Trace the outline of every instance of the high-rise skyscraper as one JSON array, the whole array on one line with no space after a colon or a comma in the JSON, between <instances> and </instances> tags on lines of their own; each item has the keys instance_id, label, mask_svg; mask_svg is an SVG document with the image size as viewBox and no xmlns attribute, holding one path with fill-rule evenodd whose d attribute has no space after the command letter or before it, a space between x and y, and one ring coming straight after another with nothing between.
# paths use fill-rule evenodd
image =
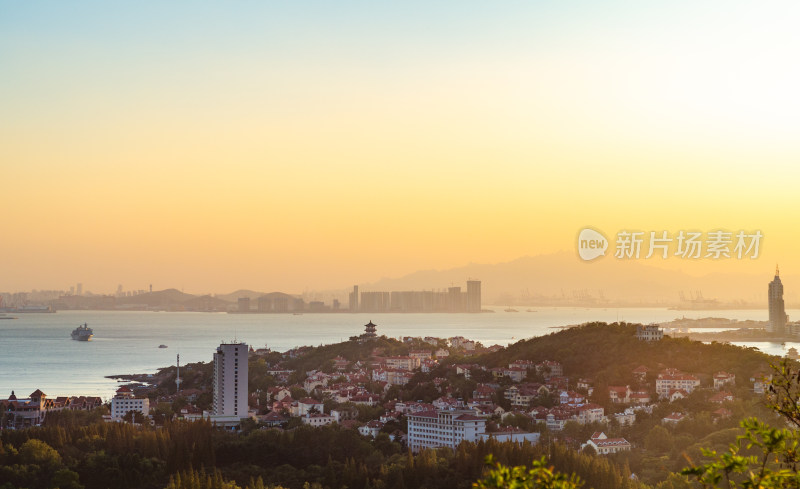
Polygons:
<instances>
[{"instance_id":1,"label":"high-rise skyscraper","mask_svg":"<svg viewBox=\"0 0 800 489\"><path fill-rule=\"evenodd\" d=\"M779 276L779 270L776 264L776 271L774 279L769 283L768 290L769 321L767 327L767 332L781 335L785 334L785 330L787 319L785 311L783 295L783 286Z\"/></svg>"},{"instance_id":2,"label":"high-rise skyscraper","mask_svg":"<svg viewBox=\"0 0 800 489\"><path fill-rule=\"evenodd\" d=\"M359 294L358 287L359 286L355 285L352 292L349 295L349 308L350 312L358 312L359 308Z\"/></svg>"},{"instance_id":3,"label":"high-rise skyscraper","mask_svg":"<svg viewBox=\"0 0 800 489\"><path fill-rule=\"evenodd\" d=\"M214 416L237 416L241 418L247 417L248 411L248 346L244 343L223 343L218 347L214 356L213 411Z\"/></svg>"},{"instance_id":4,"label":"high-rise skyscraper","mask_svg":"<svg viewBox=\"0 0 800 489\"><path fill-rule=\"evenodd\" d=\"M467 283L466 306L466 312L472 313L481 312L481 282L477 280L468 280Z\"/></svg>"}]
</instances>

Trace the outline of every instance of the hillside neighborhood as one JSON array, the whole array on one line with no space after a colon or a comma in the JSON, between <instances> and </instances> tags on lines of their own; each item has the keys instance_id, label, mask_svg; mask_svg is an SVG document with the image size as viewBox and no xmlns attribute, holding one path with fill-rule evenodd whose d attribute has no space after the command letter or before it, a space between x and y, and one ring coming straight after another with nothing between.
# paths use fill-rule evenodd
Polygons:
<instances>
[{"instance_id":1,"label":"hillside neighborhood","mask_svg":"<svg viewBox=\"0 0 800 489\"><path fill-rule=\"evenodd\" d=\"M212 374L209 363L183 366L179 378L176 367L161 370L158 374L131 376L141 381L120 386L103 416L106 421L160 425L171 419L197 420L209 419L221 429L247 431L258 429L290 430L303 425L316 428L332 425L354 430L371 440L384 436L416 453L426 448L457 448L461 442L497 441L533 444L558 441L573 449L609 455L645 447L656 426L676 432L697 418L723 428L746 399L756 399L765 392L766 363L744 378L728 371L694 372L686 362L677 357L672 363L610 364L617 377L593 378L589 372L602 370L598 367L576 370L574 357L527 355L496 366L493 360L505 357L518 345L487 347L465 338L404 337L396 340L377 335L378 326L369 321L363 333L342 344L319 347L300 347L281 353L265 348L247 347L247 368L240 369L236 358L236 390L238 395L238 379L242 379L248 413L231 417L214 398L224 396L221 377ZM3 428L21 428L45 423L49 414L66 410L91 410L101 405L100 398L51 398L39 390L22 399L13 394L1 402ZM619 326L614 332L626 331L628 350L657 348L672 342L653 326ZM574 329L600 333L600 325Z\"/></svg>"}]
</instances>

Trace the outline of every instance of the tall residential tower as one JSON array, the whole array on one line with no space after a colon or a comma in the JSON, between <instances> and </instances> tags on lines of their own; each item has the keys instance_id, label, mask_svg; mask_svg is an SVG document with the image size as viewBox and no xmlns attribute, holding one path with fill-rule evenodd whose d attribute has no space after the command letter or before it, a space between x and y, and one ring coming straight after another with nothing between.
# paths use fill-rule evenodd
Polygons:
<instances>
[{"instance_id":1,"label":"tall residential tower","mask_svg":"<svg viewBox=\"0 0 800 489\"><path fill-rule=\"evenodd\" d=\"M467 283L466 308L466 312L475 313L481 312L481 282L477 280L468 280Z\"/></svg>"},{"instance_id":2,"label":"tall residential tower","mask_svg":"<svg viewBox=\"0 0 800 489\"><path fill-rule=\"evenodd\" d=\"M235 416L244 419L248 414L248 346L244 343L223 343L218 347L214 355L213 416Z\"/></svg>"}]
</instances>

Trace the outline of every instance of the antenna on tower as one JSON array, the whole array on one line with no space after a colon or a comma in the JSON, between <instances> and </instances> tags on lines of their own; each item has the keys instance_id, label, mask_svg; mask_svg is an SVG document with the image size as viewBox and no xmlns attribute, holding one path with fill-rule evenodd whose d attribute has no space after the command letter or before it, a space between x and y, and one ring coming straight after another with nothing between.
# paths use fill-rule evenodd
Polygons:
<instances>
[{"instance_id":1,"label":"antenna on tower","mask_svg":"<svg viewBox=\"0 0 800 489\"><path fill-rule=\"evenodd\" d=\"M181 386L182 380L180 377L180 356L178 352L177 357L177 371L176 380L177 394L179 395L181 391Z\"/></svg>"}]
</instances>

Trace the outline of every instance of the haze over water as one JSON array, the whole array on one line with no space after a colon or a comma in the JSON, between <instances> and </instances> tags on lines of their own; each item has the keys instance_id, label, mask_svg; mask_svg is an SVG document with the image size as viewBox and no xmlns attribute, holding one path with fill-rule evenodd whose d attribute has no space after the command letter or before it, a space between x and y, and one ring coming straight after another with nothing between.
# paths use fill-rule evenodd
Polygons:
<instances>
[{"instance_id":1,"label":"haze over water","mask_svg":"<svg viewBox=\"0 0 800 489\"><path fill-rule=\"evenodd\" d=\"M465 337L479 341L487 346L494 344L506 345L521 339L548 334L559 330L550 327L595 321L662 322L685 316L689 318L720 317L743 320L766 320L766 310L682 311L650 308L628 309L536 308L536 312L507 313L496 307L496 313L472 314L343 314L268 315L252 314L83 311L65 311L52 314L20 314L16 320L0 321L0 339L4 352L0 359L0 395L5 396L14 390L18 396L26 396L38 388L50 396L65 395L95 395L110 399L117 385L116 381L104 377L113 374L155 373L157 369L175 364L176 354L181 353L181 364L210 361L219 342L237 339L257 348L267 345L274 350L285 351L295 346L328 344L346 340L363 332L363 325L370 320L378 324L378 333L391 337L408 336ZM71 329L85 322L94 329L95 337L88 343L70 340ZM800 348L800 343L752 343L766 353L782 355L786 348L793 346ZM788 310L790 317L798 317L800 310ZM157 348L162 344L168 345L166 349Z\"/></svg>"}]
</instances>

